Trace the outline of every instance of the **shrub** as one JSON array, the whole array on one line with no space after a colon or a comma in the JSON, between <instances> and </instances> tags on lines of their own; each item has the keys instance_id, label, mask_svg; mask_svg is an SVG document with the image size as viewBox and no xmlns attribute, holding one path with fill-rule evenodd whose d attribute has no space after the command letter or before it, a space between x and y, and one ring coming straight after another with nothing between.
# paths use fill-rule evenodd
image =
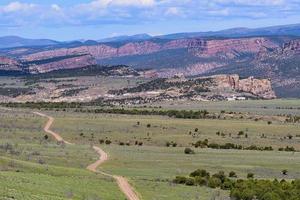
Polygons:
<instances>
[{"instance_id":1,"label":"shrub","mask_svg":"<svg viewBox=\"0 0 300 200\"><path fill-rule=\"evenodd\" d=\"M220 145L216 143L212 143L208 145L209 148L216 149L220 149Z\"/></svg>"},{"instance_id":2,"label":"shrub","mask_svg":"<svg viewBox=\"0 0 300 200\"><path fill-rule=\"evenodd\" d=\"M227 178L221 186L221 189L226 190L228 190L232 188L234 183L233 184L233 180L232 182L231 180Z\"/></svg>"},{"instance_id":3,"label":"shrub","mask_svg":"<svg viewBox=\"0 0 300 200\"><path fill-rule=\"evenodd\" d=\"M206 186L208 181L206 180L208 179L203 177L197 176L195 178L195 184L201 186Z\"/></svg>"},{"instance_id":4,"label":"shrub","mask_svg":"<svg viewBox=\"0 0 300 200\"><path fill-rule=\"evenodd\" d=\"M99 139L99 143L102 144L105 142L103 139Z\"/></svg>"},{"instance_id":5,"label":"shrub","mask_svg":"<svg viewBox=\"0 0 300 200\"><path fill-rule=\"evenodd\" d=\"M185 184L187 180L187 178L182 176L176 176L176 177L173 181L174 183L179 184Z\"/></svg>"},{"instance_id":6,"label":"shrub","mask_svg":"<svg viewBox=\"0 0 300 200\"><path fill-rule=\"evenodd\" d=\"M223 184L226 178L226 176L224 172L225 171L219 171L219 172L213 175L212 177L217 178L218 178Z\"/></svg>"},{"instance_id":7,"label":"shrub","mask_svg":"<svg viewBox=\"0 0 300 200\"><path fill-rule=\"evenodd\" d=\"M239 131L238 134L239 136L244 135L244 131Z\"/></svg>"},{"instance_id":8,"label":"shrub","mask_svg":"<svg viewBox=\"0 0 300 200\"><path fill-rule=\"evenodd\" d=\"M216 188L221 186L222 183L220 179L215 177L213 177L209 179L208 182L208 186L212 188Z\"/></svg>"},{"instance_id":9,"label":"shrub","mask_svg":"<svg viewBox=\"0 0 300 200\"><path fill-rule=\"evenodd\" d=\"M252 173L248 173L247 176L248 179L250 179L254 178L254 174Z\"/></svg>"},{"instance_id":10,"label":"shrub","mask_svg":"<svg viewBox=\"0 0 300 200\"><path fill-rule=\"evenodd\" d=\"M185 148L184 151L185 154L194 154L195 152L190 148Z\"/></svg>"},{"instance_id":11,"label":"shrub","mask_svg":"<svg viewBox=\"0 0 300 200\"><path fill-rule=\"evenodd\" d=\"M292 135L290 135L287 136L290 140L294 137Z\"/></svg>"},{"instance_id":12,"label":"shrub","mask_svg":"<svg viewBox=\"0 0 300 200\"><path fill-rule=\"evenodd\" d=\"M229 177L233 178L237 178L237 176L235 172L233 171L232 170L229 174Z\"/></svg>"},{"instance_id":13,"label":"shrub","mask_svg":"<svg viewBox=\"0 0 300 200\"><path fill-rule=\"evenodd\" d=\"M110 140L106 140L105 143L106 145L110 145L112 142Z\"/></svg>"},{"instance_id":14,"label":"shrub","mask_svg":"<svg viewBox=\"0 0 300 200\"><path fill-rule=\"evenodd\" d=\"M192 178L187 178L185 184L189 186L191 186L195 185L195 180Z\"/></svg>"},{"instance_id":15,"label":"shrub","mask_svg":"<svg viewBox=\"0 0 300 200\"><path fill-rule=\"evenodd\" d=\"M194 172L190 173L190 176L193 177L206 177L206 178L210 176L209 172L205 171L207 170L200 169L195 170Z\"/></svg>"},{"instance_id":16,"label":"shrub","mask_svg":"<svg viewBox=\"0 0 300 200\"><path fill-rule=\"evenodd\" d=\"M284 169L283 171L282 169L282 174L285 175L287 175L288 171L289 170Z\"/></svg>"}]
</instances>

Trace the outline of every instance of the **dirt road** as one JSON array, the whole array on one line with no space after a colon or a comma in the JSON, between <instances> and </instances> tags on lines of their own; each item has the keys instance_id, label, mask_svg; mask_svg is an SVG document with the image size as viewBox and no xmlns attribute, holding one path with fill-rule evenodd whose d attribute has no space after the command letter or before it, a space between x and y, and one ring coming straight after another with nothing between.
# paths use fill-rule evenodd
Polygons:
<instances>
[{"instance_id":1,"label":"dirt road","mask_svg":"<svg viewBox=\"0 0 300 200\"><path fill-rule=\"evenodd\" d=\"M99 159L94 163L88 166L87 169L89 170L97 173L98 172L104 175L114 178L118 184L119 187L122 192L124 193L128 200L139 200L139 198L134 189L129 183L127 179L123 177L109 174L105 173L106 172L98 171L97 169L101 164L108 160L108 156L106 152L105 152L100 148L96 146L93 146L94 150L99 154Z\"/></svg>"},{"instance_id":2,"label":"dirt road","mask_svg":"<svg viewBox=\"0 0 300 200\"><path fill-rule=\"evenodd\" d=\"M108 160L108 156L106 152L103 151L100 147L94 146L93 145L93 149L99 154L99 159L94 163L90 164L87 168L89 170L96 173L100 173L106 176L107 176L111 177L115 179L120 189L124 194L127 198L129 200L139 200L139 198L137 194L133 188L129 183L126 178L119 176L108 174L104 172L96 170L103 163ZM66 143L67 144L73 144L65 140L57 133L51 130L50 129L50 128L54 121L54 118L45 114L38 112L32 112L35 114L44 117L48 118L48 120L45 126L44 127L44 131L52 135L57 141Z\"/></svg>"}]
</instances>

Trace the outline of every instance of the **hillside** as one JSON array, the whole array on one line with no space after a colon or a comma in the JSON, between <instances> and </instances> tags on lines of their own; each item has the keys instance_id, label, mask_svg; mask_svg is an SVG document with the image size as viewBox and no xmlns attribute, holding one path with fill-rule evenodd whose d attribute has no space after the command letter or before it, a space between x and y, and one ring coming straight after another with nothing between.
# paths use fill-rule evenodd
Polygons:
<instances>
[{"instance_id":1,"label":"hillside","mask_svg":"<svg viewBox=\"0 0 300 200\"><path fill-rule=\"evenodd\" d=\"M60 70L82 68L98 64L102 66L117 65L125 65L130 66L136 69L151 69L150 77L172 77L177 74L182 74L185 76L198 76L224 74L236 74L247 77L251 76L271 79L272 85L279 97L299 97L300 94L299 89L299 40L292 36L261 36L257 37L223 38L212 37L208 38L162 39L153 38L140 41L123 41L103 43L91 42L56 46L38 47L14 48L0 51L1 58L0 62L1 66L0 70L0 74L37 74Z\"/></svg>"},{"instance_id":2,"label":"hillside","mask_svg":"<svg viewBox=\"0 0 300 200\"><path fill-rule=\"evenodd\" d=\"M58 45L60 42L48 39L29 39L16 36L3 36L5 37L0 37L0 49L3 48L21 47L28 46L41 46L54 45Z\"/></svg>"}]
</instances>

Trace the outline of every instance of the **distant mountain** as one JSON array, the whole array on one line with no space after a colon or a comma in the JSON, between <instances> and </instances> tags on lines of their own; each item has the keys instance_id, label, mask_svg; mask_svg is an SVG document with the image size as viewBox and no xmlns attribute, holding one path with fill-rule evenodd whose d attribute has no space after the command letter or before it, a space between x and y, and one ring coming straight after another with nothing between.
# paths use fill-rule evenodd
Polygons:
<instances>
[{"instance_id":1,"label":"distant mountain","mask_svg":"<svg viewBox=\"0 0 300 200\"><path fill-rule=\"evenodd\" d=\"M97 41L103 43L110 42L119 42L128 41L132 41L147 40L152 38L153 37L147 34L138 34L137 35L127 36L129 35L118 36L99 40Z\"/></svg>"},{"instance_id":2,"label":"distant mountain","mask_svg":"<svg viewBox=\"0 0 300 200\"><path fill-rule=\"evenodd\" d=\"M250 29L252 28L246 28L242 27L238 28L227 29L219 31L200 32L182 33L178 33L159 36L156 36L156 38L167 39L181 39L185 38L202 37L243 37L264 36L274 36L283 35L296 36L300 36L300 24L294 24L290 25L273 26L269 27L257 28Z\"/></svg>"},{"instance_id":3,"label":"distant mountain","mask_svg":"<svg viewBox=\"0 0 300 200\"><path fill-rule=\"evenodd\" d=\"M0 37L0 48L10 48L15 47L32 46L38 46L55 45L60 44L60 42L52 40L46 39L29 39L16 36L3 36L5 37Z\"/></svg>"}]
</instances>

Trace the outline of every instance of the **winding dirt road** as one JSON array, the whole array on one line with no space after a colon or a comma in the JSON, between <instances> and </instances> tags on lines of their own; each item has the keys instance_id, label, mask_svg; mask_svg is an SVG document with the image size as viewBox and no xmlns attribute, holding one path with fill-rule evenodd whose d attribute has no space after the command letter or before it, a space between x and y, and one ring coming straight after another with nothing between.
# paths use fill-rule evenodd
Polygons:
<instances>
[{"instance_id":1,"label":"winding dirt road","mask_svg":"<svg viewBox=\"0 0 300 200\"><path fill-rule=\"evenodd\" d=\"M139 200L139 198L133 187L130 185L126 178L119 176L108 174L104 172L96 170L103 163L108 160L108 156L106 152L103 151L100 147L94 146L93 145L93 149L99 154L99 159L94 163L91 164L86 168L90 171L103 174L103 175L111 177L115 179L120 189L124 194L127 198L129 200ZM67 144L73 144L65 140L57 133L51 130L50 128L54 121L54 118L45 114L38 112L33 112L33 113L42 117L45 117L49 119L44 127L44 131L52 135L57 141L66 143Z\"/></svg>"}]
</instances>

